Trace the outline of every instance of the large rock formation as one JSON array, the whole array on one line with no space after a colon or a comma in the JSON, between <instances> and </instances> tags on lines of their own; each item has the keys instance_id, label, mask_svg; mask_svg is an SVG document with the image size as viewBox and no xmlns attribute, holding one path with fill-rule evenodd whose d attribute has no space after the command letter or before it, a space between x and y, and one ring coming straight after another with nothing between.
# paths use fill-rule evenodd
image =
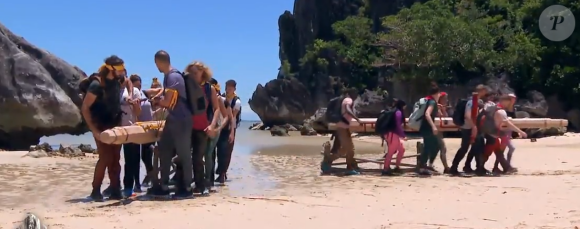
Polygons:
<instances>
[{"instance_id":1,"label":"large rock formation","mask_svg":"<svg viewBox=\"0 0 580 229\"><path fill-rule=\"evenodd\" d=\"M306 52L308 47L316 39L330 40L335 38L331 25L338 21L343 20L349 16L356 15L363 4L364 0L295 0L293 12L285 11L278 19L280 36L279 49L280 64L287 62L296 74L291 77L285 76L281 71L277 78L263 85L258 85L249 103L253 111L257 113L266 126L289 123L301 125L303 120L313 115L317 108L324 107L329 100L340 93L342 79L350 77L350 72L341 72L338 66L335 71L328 74L321 74L312 71L312 66L306 65L300 65L300 60ZM380 27L380 18L396 12L402 7L416 2L416 0L394 1L368 0L369 8L369 13L377 27Z\"/></svg>"},{"instance_id":2,"label":"large rock formation","mask_svg":"<svg viewBox=\"0 0 580 229\"><path fill-rule=\"evenodd\" d=\"M280 125L288 123L301 125L303 120L307 119L307 123L318 131L323 131L324 121L319 108L325 107L328 101L339 94L342 82L347 82L352 73L348 71L349 67L341 66L342 60L329 60L329 63L339 63L328 68L328 72L324 74L311 70L315 68L307 63L300 63L300 59L306 54L308 48L316 39L331 40L335 38L332 29L332 24L349 16L358 14L360 8L364 5L362 0L295 0L293 12L285 11L278 20L280 34L279 53L281 66L289 65L292 75L288 76L281 70L276 79L270 81L264 86L258 85L249 103L252 110L256 112L266 126ZM540 92L531 91L524 94L520 93L521 98L518 105L532 117L568 118L573 127L580 128L580 111L576 110L565 112L564 106L556 96L550 96L547 100ZM491 86L495 92L515 92L509 85L509 77L504 75L487 77L477 76L465 76L472 79L464 85L442 85L442 89L450 94L450 100L453 106L458 99L469 95L471 90L479 83L485 83ZM390 78L392 70L379 67L383 77L379 79L378 86L387 90L391 98L396 97L412 103L424 95L425 89L419 85ZM377 0L364 0L366 15L372 19L375 32L381 29L380 18L397 13L402 8L422 0L385 1ZM389 102L376 94L372 95L367 90L356 103L356 108L362 117L375 117L385 106ZM375 102L366 102L371 98Z\"/></svg>"},{"instance_id":3,"label":"large rock formation","mask_svg":"<svg viewBox=\"0 0 580 229\"><path fill-rule=\"evenodd\" d=\"M82 100L77 89L80 79L86 76L84 72L50 53L31 44L21 37L14 34L0 23L0 148L15 150L27 150L32 145L38 144L40 137L66 133L73 134L82 134L84 130L79 108Z\"/></svg>"}]
</instances>

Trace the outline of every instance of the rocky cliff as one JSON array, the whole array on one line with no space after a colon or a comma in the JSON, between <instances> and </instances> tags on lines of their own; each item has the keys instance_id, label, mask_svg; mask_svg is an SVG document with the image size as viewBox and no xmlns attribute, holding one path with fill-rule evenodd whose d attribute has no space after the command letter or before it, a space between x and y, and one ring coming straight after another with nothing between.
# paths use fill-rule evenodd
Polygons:
<instances>
[{"instance_id":1,"label":"rocky cliff","mask_svg":"<svg viewBox=\"0 0 580 229\"><path fill-rule=\"evenodd\" d=\"M364 4L369 4L368 13L377 27L380 27L380 18L386 15L394 13L401 7L412 4L416 0L392 1L370 0L295 0L293 12L285 11L278 19L280 36L279 47L279 54L281 66L286 62L295 74L290 77L281 71L276 79L272 80L264 85L258 85L249 102L250 106L267 126L289 123L294 124L302 124L303 120L312 116L318 108L326 106L327 102L339 93L342 86L341 82L348 82L349 73L341 70L343 66L338 65L328 74L322 74L314 71L310 63L301 65L301 59L306 53L309 46L317 39L330 40L336 38L332 26L335 22L343 20L349 16L356 15ZM290 94L281 92L290 92L289 88L293 89Z\"/></svg>"},{"instance_id":2,"label":"rocky cliff","mask_svg":"<svg viewBox=\"0 0 580 229\"><path fill-rule=\"evenodd\" d=\"M13 33L0 23L0 148L15 150L27 150L32 145L38 144L41 137L59 134L81 134L85 131L82 124L82 119L79 108L82 100L77 89L80 79L86 76L84 72L52 54L31 44L23 38Z\"/></svg>"},{"instance_id":3,"label":"rocky cliff","mask_svg":"<svg viewBox=\"0 0 580 229\"><path fill-rule=\"evenodd\" d=\"M380 18L397 13L400 9L422 1L412 0L386 1L373 0L295 0L293 12L286 11L280 16L278 21L280 34L279 49L279 54L281 65L277 78L263 85L258 85L249 102L251 109L257 113L266 126L286 124L302 124L303 120L310 118L320 107L325 107L328 101L338 94L344 82L348 82L352 74L351 69L343 59L326 56L330 66L323 72L315 71L315 63L304 63L302 59L306 54L316 39L327 40L337 39L332 27L335 22L343 20L349 16L360 14L362 10L367 18L371 19L373 32L381 30ZM458 85L442 85L442 89L448 92L452 103L458 99L470 94L471 89L478 83L487 83L497 92L516 92L522 97L519 104L528 115L536 117L568 118L573 127L580 127L580 111L576 109L564 109L565 105L555 95L545 98L543 94L537 91L516 91L510 87L510 76L503 74L498 75L467 77L473 79ZM392 68L377 65L376 74L380 76L377 81L366 87L377 87L385 89L391 98L400 98L410 103L425 95L422 87L409 82L392 78ZM383 94L367 90L355 103L355 107L362 117L375 117L382 108L388 103Z\"/></svg>"}]
</instances>

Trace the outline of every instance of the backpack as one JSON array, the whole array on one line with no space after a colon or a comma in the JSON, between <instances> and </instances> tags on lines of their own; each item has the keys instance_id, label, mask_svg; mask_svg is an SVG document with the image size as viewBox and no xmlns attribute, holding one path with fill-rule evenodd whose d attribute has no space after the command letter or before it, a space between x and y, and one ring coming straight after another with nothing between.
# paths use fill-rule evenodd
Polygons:
<instances>
[{"instance_id":1,"label":"backpack","mask_svg":"<svg viewBox=\"0 0 580 229\"><path fill-rule=\"evenodd\" d=\"M190 76L186 75L175 69L172 69L171 72L180 74L183 77L186 91L186 95L185 98L179 96L178 99L181 99L186 105L193 115L198 115L206 112L207 102L205 99L205 94L202 89L201 85L197 84ZM165 81L164 79L164 83L163 87L166 88Z\"/></svg>"},{"instance_id":2,"label":"backpack","mask_svg":"<svg viewBox=\"0 0 580 229\"><path fill-rule=\"evenodd\" d=\"M477 117L477 119L478 131L481 133L498 137L501 133L501 128L497 125L495 121L495 117L494 117L496 112L503 109L503 108L499 107L496 105L487 105L480 111Z\"/></svg>"},{"instance_id":3,"label":"backpack","mask_svg":"<svg viewBox=\"0 0 580 229\"><path fill-rule=\"evenodd\" d=\"M213 120L213 110L211 100L212 96L211 91L211 86L208 82L202 86L202 90L206 93L203 94L204 98L204 102L205 108L204 112L192 115L193 127L192 125L193 130L203 131L204 130L210 125L211 121L212 118Z\"/></svg>"},{"instance_id":4,"label":"backpack","mask_svg":"<svg viewBox=\"0 0 580 229\"><path fill-rule=\"evenodd\" d=\"M337 123L342 121L346 123L350 122L346 121L343 115L342 110L342 103L345 98L344 96L340 96L332 99L330 101L327 106L327 108L325 112L325 118L328 123Z\"/></svg>"},{"instance_id":5,"label":"backpack","mask_svg":"<svg viewBox=\"0 0 580 229\"><path fill-rule=\"evenodd\" d=\"M381 136L394 129L395 129L395 120L394 120L397 109L395 108L388 108L386 109L381 111L375 123L375 133Z\"/></svg>"},{"instance_id":6,"label":"backpack","mask_svg":"<svg viewBox=\"0 0 580 229\"><path fill-rule=\"evenodd\" d=\"M465 112L466 106L469 100L465 99L462 99L456 104L452 118L453 123L457 126L459 127L464 125L465 123Z\"/></svg>"},{"instance_id":7,"label":"backpack","mask_svg":"<svg viewBox=\"0 0 580 229\"><path fill-rule=\"evenodd\" d=\"M236 128L239 127L241 121L241 117L242 107L240 107L240 109L236 117ZM235 96L232 100L230 106L233 110L233 108L235 105L236 101L240 99L238 96Z\"/></svg>"},{"instance_id":8,"label":"backpack","mask_svg":"<svg viewBox=\"0 0 580 229\"><path fill-rule=\"evenodd\" d=\"M413 129L418 130L420 129L423 118L426 111L426 105L429 99L425 98L421 98L414 104L413 111L409 117L409 120L407 126Z\"/></svg>"},{"instance_id":9,"label":"backpack","mask_svg":"<svg viewBox=\"0 0 580 229\"><path fill-rule=\"evenodd\" d=\"M94 114L93 121L97 123L107 122L116 123L120 123L122 116L123 112L121 110L119 106L119 112L113 111L112 115L102 115L103 110L108 114L109 108L106 103L99 102L95 102L90 109L93 116ZM96 76L90 76L83 79L80 81L78 90L85 95L88 91L90 84L95 80L101 84L102 90L100 95L96 95L98 101L102 101L106 95L104 87L104 82L101 81L100 77L95 75ZM122 84L124 81L124 77L118 80L119 84ZM99 107L93 107L97 105Z\"/></svg>"}]
</instances>

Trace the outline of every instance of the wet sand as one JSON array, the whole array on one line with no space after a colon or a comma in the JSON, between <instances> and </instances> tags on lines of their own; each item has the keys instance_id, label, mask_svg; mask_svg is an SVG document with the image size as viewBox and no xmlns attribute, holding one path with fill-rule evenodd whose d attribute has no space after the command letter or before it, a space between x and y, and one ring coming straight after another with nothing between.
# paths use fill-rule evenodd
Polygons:
<instances>
[{"instance_id":1,"label":"wet sand","mask_svg":"<svg viewBox=\"0 0 580 229\"><path fill-rule=\"evenodd\" d=\"M209 197L201 197L191 200L163 201L135 201L124 206L112 201L99 203L87 202L85 197L89 192L95 158L76 159L54 158L22 158L23 152L0 152L0 161L0 228L12 228L29 210L39 215L50 228L158 228L195 226L209 228L251 227L256 228L318 228L325 227L366 229L393 228L397 229L456 228L573 228L580 225L580 156L577 152L580 145L580 136L576 135L539 139L534 144L528 140L516 140L517 151L514 156L514 164L519 170L519 174L499 177L451 177L442 175L429 178L419 178L409 174L398 177L381 177L378 164L361 164L363 175L348 177L319 175L320 152L322 143L329 137L269 137L269 133L261 131L236 145L230 180L225 187L218 187L219 192ZM375 137L361 137L356 140L357 157L379 159L382 155L379 139ZM447 139L448 160L451 161L459 144L459 139ZM416 139L405 143L408 154L414 154ZM416 159L405 159L407 163L414 164ZM486 167L491 170L493 157ZM442 168L438 158L436 166Z\"/></svg>"}]
</instances>

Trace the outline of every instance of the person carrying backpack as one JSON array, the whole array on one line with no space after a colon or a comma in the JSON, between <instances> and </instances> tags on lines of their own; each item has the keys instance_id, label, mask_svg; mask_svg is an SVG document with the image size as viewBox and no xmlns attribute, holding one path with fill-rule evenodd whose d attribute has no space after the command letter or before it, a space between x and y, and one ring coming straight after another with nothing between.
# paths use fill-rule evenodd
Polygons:
<instances>
[{"instance_id":1,"label":"person carrying backpack","mask_svg":"<svg viewBox=\"0 0 580 229\"><path fill-rule=\"evenodd\" d=\"M438 113L438 107L437 102L440 96L440 90L438 86L432 85L429 90L429 94L426 98L425 112L419 129L419 132L423 139L424 147L423 152L421 152L418 171L417 172L421 175L431 175L431 172L428 170L427 163L429 159L432 155L436 155L440 148L439 143L437 138L438 130L435 124L434 120Z\"/></svg>"},{"instance_id":2,"label":"person carrying backpack","mask_svg":"<svg viewBox=\"0 0 580 229\"><path fill-rule=\"evenodd\" d=\"M216 128L218 117L214 115L214 108L220 110L223 116L227 116L227 112L224 107L219 101L216 89L209 83L212 78L211 70L204 64L198 61L194 61L187 66L184 72L184 77L186 80L188 95L191 101L192 113L191 117L193 124L190 128L193 130L190 138L191 142L191 159L193 166L193 171L195 187L192 192L204 195L209 195L209 190L206 183L205 165L203 160L207 149L209 138L213 138L217 136L217 131L221 130L221 126ZM178 166L177 171L185 170L182 173L186 173L185 168ZM186 183L178 177L178 173L176 173L176 180Z\"/></svg>"},{"instance_id":3,"label":"person carrying backpack","mask_svg":"<svg viewBox=\"0 0 580 229\"><path fill-rule=\"evenodd\" d=\"M230 117L230 122L224 126L225 129L221 132L218 140L217 147L217 165L216 173L218 176L215 181L223 184L227 179L227 171L228 171L235 143L235 139L236 131L238 126L241 121L241 99L237 96L236 91L237 84L235 80L227 80L226 83L226 91L224 95L225 99L225 103L229 104L231 112L229 113Z\"/></svg>"},{"instance_id":4,"label":"person carrying backpack","mask_svg":"<svg viewBox=\"0 0 580 229\"><path fill-rule=\"evenodd\" d=\"M522 137L526 138L526 133L513 124L509 119L504 107L508 107L513 99L507 95L504 95L499 98L499 103L495 105L490 104L485 107L483 112L478 117L479 128L486 139L483 156L483 161L486 162L491 154L495 153L496 159L502 166L505 172L510 172L512 168L509 162L504 158L503 152L507 144L507 140L505 137L510 130L515 131ZM503 125L507 125L507 129L502 128Z\"/></svg>"},{"instance_id":5,"label":"person carrying backpack","mask_svg":"<svg viewBox=\"0 0 580 229\"><path fill-rule=\"evenodd\" d=\"M386 154L384 161L384 167L381 175L386 175L388 176L401 173L400 165L402 161L405 151L403 141L406 141L407 139L404 132L404 126L406 126L404 111L406 108L406 103L402 100L396 100L395 102L393 114L389 117L391 120L385 127L386 132L383 136L387 143L385 146L384 150ZM392 170L390 166L392 158L395 153L397 153L395 168Z\"/></svg>"},{"instance_id":6,"label":"person carrying backpack","mask_svg":"<svg viewBox=\"0 0 580 229\"><path fill-rule=\"evenodd\" d=\"M453 115L453 121L455 125L460 126L461 136L461 144L454 157L449 173L453 175L459 175L458 166L463 159L468 153L468 157L463 168L463 173L473 173L474 171L471 165L473 158L480 158L475 156L475 152L477 152L472 145L473 142L477 133L477 127L475 118L478 113L472 114L475 105L475 110L478 110L484 106L483 98L485 98L490 90L487 86L480 84L475 89L474 93L476 93L475 100L471 98L462 100L456 105L454 114ZM476 163L480 163L482 162L476 159Z\"/></svg>"},{"instance_id":7,"label":"person carrying backpack","mask_svg":"<svg viewBox=\"0 0 580 229\"><path fill-rule=\"evenodd\" d=\"M361 124L361 120L356 115L353 109L354 101L358 96L358 90L354 88L350 88L343 96L334 99L329 102L329 106L327 109L327 113L333 113L334 116L337 116L335 120L326 120L330 122L336 121L337 128L335 131L335 136L340 143L339 153L334 156L324 158L321 164L321 169L323 173L329 171L333 161L339 156L346 156L347 170L345 175L359 175L358 166L356 161L354 158L355 150L350 128L350 123L352 119L354 119ZM339 102L339 108L335 110L330 106L333 101ZM324 115L328 117L330 115L326 114Z\"/></svg>"},{"instance_id":8,"label":"person carrying backpack","mask_svg":"<svg viewBox=\"0 0 580 229\"><path fill-rule=\"evenodd\" d=\"M192 168L190 148L191 148L192 123L192 111L188 105L189 99L183 75L177 70L171 66L170 57L166 51L160 50L154 56L155 63L159 71L164 74L163 85L163 98L157 103L168 111L168 115L158 143L160 164L160 183L156 183L148 190L148 194L166 196L170 194L169 189L169 178L173 155L174 151L180 158L180 164L183 168L182 174L183 182L178 185L178 191L174 194L181 197L188 197L192 196L192 190L191 186L192 176Z\"/></svg>"},{"instance_id":9,"label":"person carrying backpack","mask_svg":"<svg viewBox=\"0 0 580 229\"><path fill-rule=\"evenodd\" d=\"M439 131L437 134L437 138L439 143L440 153L440 158L442 163L444 167L444 173L449 173L449 166L447 160L446 154L447 150L446 145L444 139L443 132ZM438 103L439 112L438 115L440 117L447 117L448 115L447 110L448 100L448 96L446 92L442 92L441 91L440 96ZM434 166L434 162L436 158L437 154L435 154L430 156L429 161L428 169L432 171L436 171Z\"/></svg>"},{"instance_id":10,"label":"person carrying backpack","mask_svg":"<svg viewBox=\"0 0 580 229\"><path fill-rule=\"evenodd\" d=\"M98 201L103 200L103 195L101 192L101 186L107 169L111 185L110 186L110 199L122 199L120 179L121 168L120 163L120 155L121 145L107 144L100 141L100 135L102 131L115 127L120 125L122 112L121 109L121 86L126 77L126 72L123 60L117 56L113 55L105 59L103 64L99 69L97 74L85 79L80 83L79 87L81 91L85 96L82 104L81 111L87 125L94 137L97 148L99 159L96 164L95 168L90 197L94 200Z\"/></svg>"}]
</instances>

